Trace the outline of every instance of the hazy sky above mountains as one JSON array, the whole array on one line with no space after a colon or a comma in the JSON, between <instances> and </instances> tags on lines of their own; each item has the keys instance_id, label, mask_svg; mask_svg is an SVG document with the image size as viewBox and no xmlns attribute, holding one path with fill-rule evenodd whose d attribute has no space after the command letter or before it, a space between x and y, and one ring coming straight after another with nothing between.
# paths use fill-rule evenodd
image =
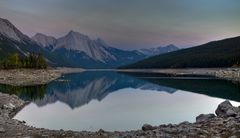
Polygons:
<instances>
[{"instance_id":1,"label":"hazy sky above mountains","mask_svg":"<svg viewBox=\"0 0 240 138\"><path fill-rule=\"evenodd\" d=\"M31 36L38 32L57 37L63 36L70 30L74 30L90 36L92 38L100 37L113 46L126 49L131 49L147 47L153 47L161 45L174 44L186 47L187 46L193 46L213 40L236 36L240 35L240 0L0 0L0 17L8 19L27 35Z\"/></svg>"}]
</instances>

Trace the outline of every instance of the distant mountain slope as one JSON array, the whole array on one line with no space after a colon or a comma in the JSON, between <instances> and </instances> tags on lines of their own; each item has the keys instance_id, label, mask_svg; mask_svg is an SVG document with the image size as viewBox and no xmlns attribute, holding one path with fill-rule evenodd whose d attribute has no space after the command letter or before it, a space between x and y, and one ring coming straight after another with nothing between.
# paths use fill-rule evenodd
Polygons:
<instances>
[{"instance_id":1,"label":"distant mountain slope","mask_svg":"<svg viewBox=\"0 0 240 138\"><path fill-rule=\"evenodd\" d=\"M25 35L20 31L12 24L7 20L5 19L0 18L0 60L7 57L7 56L11 54L16 53L20 54L22 56L26 56L30 53L39 53L43 54L48 61L51 62L52 58L49 53L45 49L41 47L35 42L32 39Z\"/></svg>"},{"instance_id":2,"label":"distant mountain slope","mask_svg":"<svg viewBox=\"0 0 240 138\"><path fill-rule=\"evenodd\" d=\"M86 55L92 59L103 63L107 63L107 61L114 60L118 60L110 53L105 45L100 42L102 41L95 40L91 40L88 36L78 33L79 32L70 31L66 36L62 37L57 40L56 47L53 49L55 50L63 48L67 50L71 50L76 51L80 53L81 52L85 53Z\"/></svg>"},{"instance_id":3,"label":"distant mountain slope","mask_svg":"<svg viewBox=\"0 0 240 138\"><path fill-rule=\"evenodd\" d=\"M60 38L56 39L53 37L38 33L32 39L50 52L54 56L58 59L54 62L59 66L73 67L96 68L114 68L118 67L122 65L130 64L141 60L147 56L137 51L128 51L114 48L106 44L103 40L99 39L93 40L87 36L77 32L71 31L68 34Z\"/></svg>"},{"instance_id":4,"label":"distant mountain slope","mask_svg":"<svg viewBox=\"0 0 240 138\"><path fill-rule=\"evenodd\" d=\"M57 40L57 39L51 36L49 36L39 33L38 33L32 37L32 41L33 40L39 44L41 46L49 50L52 50L56 44Z\"/></svg>"},{"instance_id":5,"label":"distant mountain slope","mask_svg":"<svg viewBox=\"0 0 240 138\"><path fill-rule=\"evenodd\" d=\"M0 18L0 34L4 35L2 36L6 36L6 37L15 41L22 42L20 41L26 40L28 39L29 41L29 38L17 29L12 23L5 19Z\"/></svg>"},{"instance_id":6,"label":"distant mountain slope","mask_svg":"<svg viewBox=\"0 0 240 138\"><path fill-rule=\"evenodd\" d=\"M131 64L135 62L139 61L147 57L152 56L157 54L161 54L177 50L179 49L173 45L169 45L165 47L162 47L147 49L136 50L130 51L118 49L110 46L107 43L100 39L92 40L87 36L83 34L74 31L70 31L67 35L57 39L53 37L38 33L38 34L31 38L44 47L50 51L52 55L58 57L58 61L55 61L58 66L76 67L95 68L115 68L124 65Z\"/></svg>"},{"instance_id":7,"label":"distant mountain slope","mask_svg":"<svg viewBox=\"0 0 240 138\"><path fill-rule=\"evenodd\" d=\"M142 59L146 57L146 56L138 52L132 51L127 51L114 48L107 45L103 40L99 39L95 40L91 40L88 36L83 35L77 32L71 31L65 36L58 39L53 37L38 33L32 39L25 35L12 24L12 23L5 19L0 18L0 60L4 59L9 55L14 53L18 53L22 56L26 56L32 53L42 54L52 66L80 67L87 68L114 68L119 66L128 64L133 63Z\"/></svg>"},{"instance_id":8,"label":"distant mountain slope","mask_svg":"<svg viewBox=\"0 0 240 138\"><path fill-rule=\"evenodd\" d=\"M162 48L162 46L154 48L148 48L136 50L141 53L142 53L147 56L153 56L162 54L175 51L179 50L180 49L176 46L171 44L172 45L163 46Z\"/></svg>"},{"instance_id":9,"label":"distant mountain slope","mask_svg":"<svg viewBox=\"0 0 240 138\"><path fill-rule=\"evenodd\" d=\"M120 68L183 68L200 67L198 68L207 67L228 67L232 66L236 64L240 64L240 37L234 37L236 38L232 38L216 41L211 42L199 46L185 49L157 56L151 57L147 59L138 62L134 64L122 67Z\"/></svg>"}]
</instances>

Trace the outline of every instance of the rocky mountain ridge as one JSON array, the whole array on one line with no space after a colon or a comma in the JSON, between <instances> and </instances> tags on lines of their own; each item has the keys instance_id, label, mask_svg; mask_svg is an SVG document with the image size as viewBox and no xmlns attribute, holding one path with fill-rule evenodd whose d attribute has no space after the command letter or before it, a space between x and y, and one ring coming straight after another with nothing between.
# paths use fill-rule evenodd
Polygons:
<instances>
[{"instance_id":1,"label":"rocky mountain ridge","mask_svg":"<svg viewBox=\"0 0 240 138\"><path fill-rule=\"evenodd\" d=\"M120 66L130 64L141 60L147 57L143 52L123 50L109 46L104 40L100 39L93 40L89 37L85 35L75 31L71 31L66 35L59 38L55 38L44 34L38 33L31 38L24 34L19 30L9 21L5 19L0 18L0 59L5 58L9 55L14 53L18 53L22 56L26 56L32 53L42 54L51 66L67 67L90 68L116 68Z\"/></svg>"}]
</instances>

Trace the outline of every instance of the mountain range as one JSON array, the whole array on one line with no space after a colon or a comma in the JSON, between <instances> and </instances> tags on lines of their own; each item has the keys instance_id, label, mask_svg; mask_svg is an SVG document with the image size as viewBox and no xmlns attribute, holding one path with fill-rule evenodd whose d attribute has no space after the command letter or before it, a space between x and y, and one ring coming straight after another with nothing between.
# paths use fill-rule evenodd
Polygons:
<instances>
[{"instance_id":1,"label":"mountain range","mask_svg":"<svg viewBox=\"0 0 240 138\"><path fill-rule=\"evenodd\" d=\"M121 67L121 68L130 69L137 69L158 68L205 68L226 67L236 67L240 65L240 37L233 37L235 38L230 38L217 41L213 41L202 45L171 52L155 56L153 56L133 64Z\"/></svg>"},{"instance_id":2,"label":"mountain range","mask_svg":"<svg viewBox=\"0 0 240 138\"><path fill-rule=\"evenodd\" d=\"M131 51L119 49L108 45L105 41L99 38L94 40L85 35L75 31L71 31L64 36L59 38L48 36L44 34L38 33L31 38L24 34L13 25L12 23L5 19L0 18L0 59L6 58L9 54L18 53L22 56L26 56L32 53L39 53L43 55L50 65L55 66L73 67L90 68L114 68L125 65L131 64L151 56L173 51L178 50L177 46L171 45L164 47L153 48L149 49L131 50Z\"/></svg>"},{"instance_id":3,"label":"mountain range","mask_svg":"<svg viewBox=\"0 0 240 138\"><path fill-rule=\"evenodd\" d=\"M184 49L180 49L173 45L161 46L156 48L129 50L124 50L113 47L109 45L103 40L99 38L97 39L92 39L86 35L74 31L70 31L65 35L59 38L56 38L52 36L48 36L44 34L38 33L31 38L24 34L9 21L5 19L0 18L0 60L1 60L9 56L10 54L17 53L21 56L27 56L32 53L42 54L51 66L62 67L100 68L142 68L193 68L223 67L240 66L240 37L230 38L218 41L214 41L201 45Z\"/></svg>"}]
</instances>

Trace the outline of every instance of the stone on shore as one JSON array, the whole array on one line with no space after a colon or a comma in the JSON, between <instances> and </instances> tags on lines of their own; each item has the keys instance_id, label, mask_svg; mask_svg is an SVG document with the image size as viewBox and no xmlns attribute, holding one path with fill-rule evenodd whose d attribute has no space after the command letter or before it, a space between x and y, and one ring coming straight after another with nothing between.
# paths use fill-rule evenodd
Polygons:
<instances>
[{"instance_id":1,"label":"stone on shore","mask_svg":"<svg viewBox=\"0 0 240 138\"><path fill-rule=\"evenodd\" d=\"M229 101L225 101L220 104L218 106L215 112L217 116L222 117L234 117L238 114L240 114L240 108L232 106L232 105Z\"/></svg>"},{"instance_id":2,"label":"stone on shore","mask_svg":"<svg viewBox=\"0 0 240 138\"><path fill-rule=\"evenodd\" d=\"M142 127L143 132L144 131L153 130L156 128L151 125L149 124L144 124Z\"/></svg>"},{"instance_id":3,"label":"stone on shore","mask_svg":"<svg viewBox=\"0 0 240 138\"><path fill-rule=\"evenodd\" d=\"M196 121L197 123L200 122L209 121L207 120L217 117L213 114L200 114L200 115L196 117Z\"/></svg>"},{"instance_id":4,"label":"stone on shore","mask_svg":"<svg viewBox=\"0 0 240 138\"><path fill-rule=\"evenodd\" d=\"M0 133L4 133L5 131L6 130L2 127L0 127Z\"/></svg>"}]
</instances>

